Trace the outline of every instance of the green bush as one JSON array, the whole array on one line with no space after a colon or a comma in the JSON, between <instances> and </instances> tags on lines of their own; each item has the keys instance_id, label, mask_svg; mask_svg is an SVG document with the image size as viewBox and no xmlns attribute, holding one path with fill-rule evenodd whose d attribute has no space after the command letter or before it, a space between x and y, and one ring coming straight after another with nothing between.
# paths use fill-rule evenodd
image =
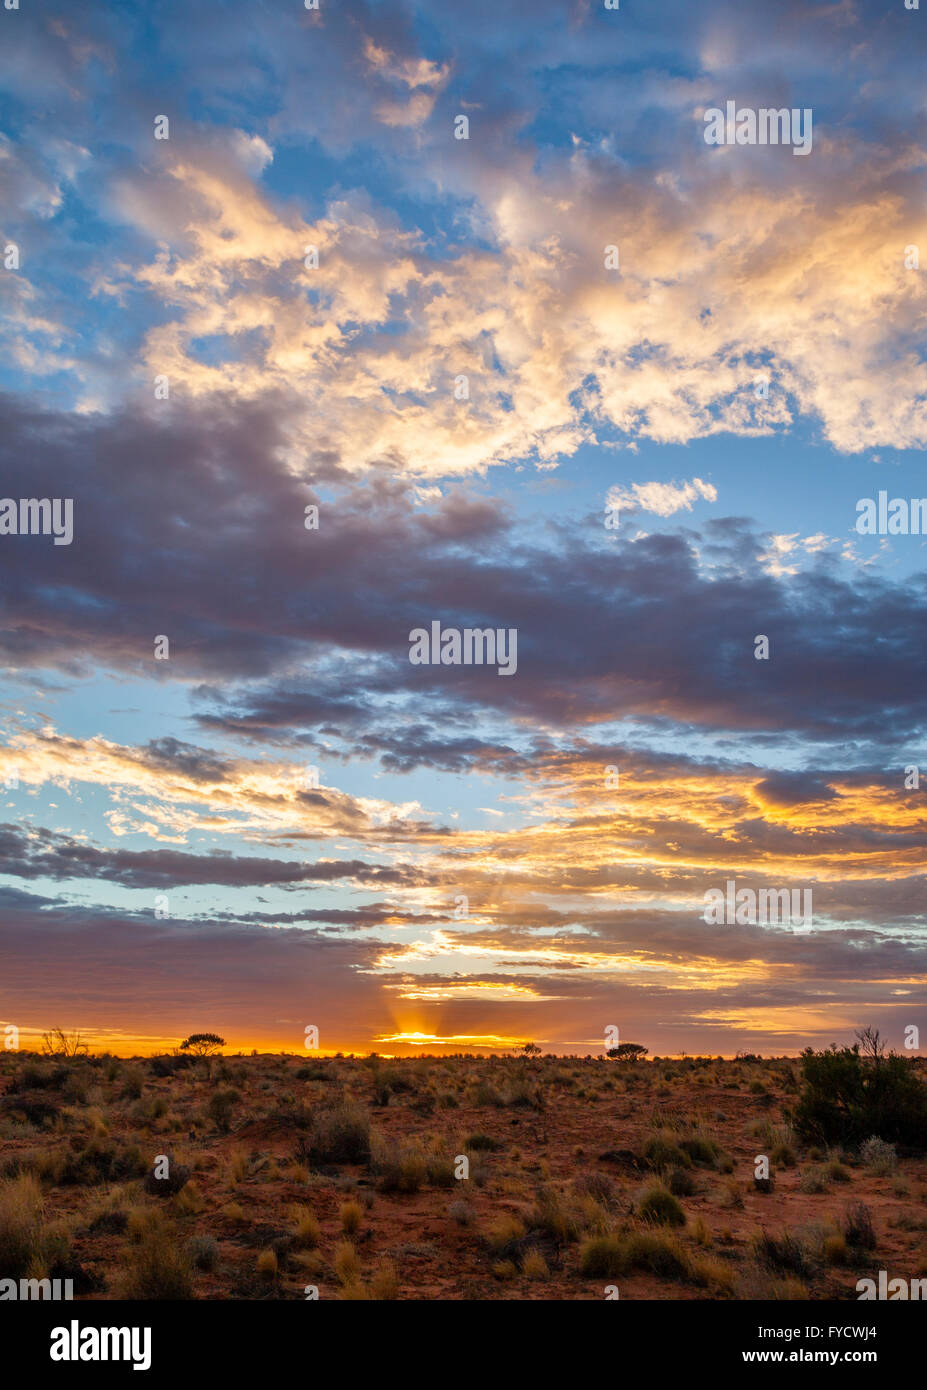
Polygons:
<instances>
[{"instance_id":1,"label":"green bush","mask_svg":"<svg viewBox=\"0 0 927 1390\"><path fill-rule=\"evenodd\" d=\"M802 1055L803 1088L794 1115L795 1126L804 1139L828 1144L859 1145L871 1135L915 1149L927 1148L927 1088L917 1075L910 1060L896 1054L869 1059L861 1057L858 1043L851 1048L832 1048L818 1054L808 1047Z\"/></svg>"},{"instance_id":2,"label":"green bush","mask_svg":"<svg viewBox=\"0 0 927 1390\"><path fill-rule=\"evenodd\" d=\"M660 1184L654 1184L645 1192L638 1205L638 1212L641 1217L657 1224L673 1226L685 1226L686 1218L683 1209L673 1194Z\"/></svg>"},{"instance_id":3,"label":"green bush","mask_svg":"<svg viewBox=\"0 0 927 1390\"><path fill-rule=\"evenodd\" d=\"M370 1155L370 1121L365 1111L351 1101L344 1101L318 1113L313 1120L311 1135L308 1145L302 1142L298 1156L306 1158L313 1164L365 1163Z\"/></svg>"},{"instance_id":4,"label":"green bush","mask_svg":"<svg viewBox=\"0 0 927 1390\"><path fill-rule=\"evenodd\" d=\"M207 1112L220 1132L225 1133L229 1131L232 1113L236 1104L241 1100L240 1092L233 1088L216 1090L211 1096L207 1105Z\"/></svg>"}]
</instances>

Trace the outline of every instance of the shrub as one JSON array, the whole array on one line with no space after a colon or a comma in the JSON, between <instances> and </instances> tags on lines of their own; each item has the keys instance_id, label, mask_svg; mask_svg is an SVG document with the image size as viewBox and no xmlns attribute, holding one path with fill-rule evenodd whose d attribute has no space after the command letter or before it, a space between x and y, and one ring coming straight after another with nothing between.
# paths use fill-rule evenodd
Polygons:
<instances>
[{"instance_id":1,"label":"shrub","mask_svg":"<svg viewBox=\"0 0 927 1390\"><path fill-rule=\"evenodd\" d=\"M857 1043L851 1048L835 1048L817 1054L809 1047L802 1055L803 1090L795 1111L795 1123L804 1138L828 1144L858 1145L868 1136L879 1135L886 1141L921 1148L927 1146L927 1086L922 1082L909 1059L895 1054L864 1059Z\"/></svg>"},{"instance_id":2,"label":"shrub","mask_svg":"<svg viewBox=\"0 0 927 1390\"><path fill-rule=\"evenodd\" d=\"M655 1136L647 1142L643 1149L643 1156L649 1166L653 1169L660 1169L674 1165L680 1167L689 1167L693 1164L690 1156L675 1141L659 1136Z\"/></svg>"},{"instance_id":3,"label":"shrub","mask_svg":"<svg viewBox=\"0 0 927 1390\"><path fill-rule=\"evenodd\" d=\"M694 1163L709 1166L714 1164L721 1151L717 1144L701 1136L696 1135L680 1139L679 1146L691 1159Z\"/></svg>"},{"instance_id":4,"label":"shrub","mask_svg":"<svg viewBox=\"0 0 927 1390\"><path fill-rule=\"evenodd\" d=\"M848 1249L847 1242L844 1236L840 1234L830 1234L825 1236L823 1244L823 1255L825 1262L829 1265L842 1265L848 1262Z\"/></svg>"},{"instance_id":5,"label":"shrub","mask_svg":"<svg viewBox=\"0 0 927 1390\"><path fill-rule=\"evenodd\" d=\"M525 1227L523 1223L518 1217L511 1214L504 1214L497 1218L486 1234L486 1242L490 1250L494 1253L509 1253L525 1235Z\"/></svg>"},{"instance_id":6,"label":"shrub","mask_svg":"<svg viewBox=\"0 0 927 1390\"><path fill-rule=\"evenodd\" d=\"M94 1186L102 1182L121 1181L142 1176L148 1168L140 1148L135 1144L122 1145L113 1140L93 1139L83 1150L67 1155L60 1180L64 1184Z\"/></svg>"},{"instance_id":7,"label":"shrub","mask_svg":"<svg viewBox=\"0 0 927 1390\"><path fill-rule=\"evenodd\" d=\"M37 1128L53 1128L62 1109L58 1103L44 1096L14 1095L7 1098L4 1108L11 1118L33 1126Z\"/></svg>"},{"instance_id":8,"label":"shrub","mask_svg":"<svg viewBox=\"0 0 927 1390\"><path fill-rule=\"evenodd\" d=\"M305 1157L313 1164L364 1163L370 1158L370 1122L366 1111L351 1101L343 1101L320 1112L314 1118L308 1143L298 1156Z\"/></svg>"},{"instance_id":9,"label":"shrub","mask_svg":"<svg viewBox=\"0 0 927 1390\"><path fill-rule=\"evenodd\" d=\"M126 1099L137 1099L141 1097L143 1091L145 1078L140 1068L136 1067L130 1067L125 1070L121 1094Z\"/></svg>"},{"instance_id":10,"label":"shrub","mask_svg":"<svg viewBox=\"0 0 927 1390\"><path fill-rule=\"evenodd\" d=\"M644 1219L660 1225L677 1226L685 1226L686 1216L680 1204L670 1191L660 1184L653 1184L644 1194L638 1204L638 1214Z\"/></svg>"},{"instance_id":11,"label":"shrub","mask_svg":"<svg viewBox=\"0 0 927 1390\"><path fill-rule=\"evenodd\" d=\"M124 1273L121 1292L124 1298L132 1300L184 1300L193 1298L193 1284L191 1264L187 1253L178 1246L171 1232L161 1227L148 1233L135 1247L129 1246L131 1263Z\"/></svg>"},{"instance_id":12,"label":"shrub","mask_svg":"<svg viewBox=\"0 0 927 1390\"><path fill-rule=\"evenodd\" d=\"M543 1254L535 1249L531 1249L525 1255L522 1262L522 1272L529 1280L543 1280L549 1276L549 1268Z\"/></svg>"},{"instance_id":13,"label":"shrub","mask_svg":"<svg viewBox=\"0 0 927 1390\"><path fill-rule=\"evenodd\" d=\"M615 1200L614 1183L608 1175L597 1173L581 1174L573 1182L573 1189L580 1196L590 1197L595 1201L605 1207L611 1206Z\"/></svg>"},{"instance_id":14,"label":"shrub","mask_svg":"<svg viewBox=\"0 0 927 1390\"><path fill-rule=\"evenodd\" d=\"M501 1142L483 1133L475 1133L467 1138L464 1142L463 1149L467 1152L481 1151L492 1152L497 1151L502 1148Z\"/></svg>"},{"instance_id":15,"label":"shrub","mask_svg":"<svg viewBox=\"0 0 927 1390\"><path fill-rule=\"evenodd\" d=\"M371 1156L371 1169L379 1177L378 1185L382 1191L417 1192L428 1181L429 1165L425 1154L416 1145L396 1146L379 1139L374 1144Z\"/></svg>"},{"instance_id":16,"label":"shrub","mask_svg":"<svg viewBox=\"0 0 927 1390\"><path fill-rule=\"evenodd\" d=\"M696 1184L691 1172L683 1168L675 1167L669 1171L666 1179L669 1190L675 1197L688 1197L694 1195L696 1188Z\"/></svg>"},{"instance_id":17,"label":"shrub","mask_svg":"<svg viewBox=\"0 0 927 1390\"><path fill-rule=\"evenodd\" d=\"M798 1239L787 1231L777 1238L763 1231L754 1240L755 1253L759 1262L774 1271L790 1273L800 1276L806 1275L810 1272L807 1254L803 1245Z\"/></svg>"},{"instance_id":18,"label":"shrub","mask_svg":"<svg viewBox=\"0 0 927 1390\"><path fill-rule=\"evenodd\" d=\"M691 1272L689 1259L675 1237L655 1232L634 1232L627 1238L626 1247L630 1267L647 1271L661 1278L680 1279L688 1277Z\"/></svg>"},{"instance_id":19,"label":"shrub","mask_svg":"<svg viewBox=\"0 0 927 1390\"><path fill-rule=\"evenodd\" d=\"M503 1104L510 1107L534 1109L539 1112L545 1108L543 1096L537 1082L528 1078L518 1078L510 1083L502 1099Z\"/></svg>"},{"instance_id":20,"label":"shrub","mask_svg":"<svg viewBox=\"0 0 927 1390\"><path fill-rule=\"evenodd\" d=\"M877 1176L888 1176L897 1168L897 1156L895 1146L884 1141L876 1136L872 1136L862 1144L860 1151L861 1158L868 1168Z\"/></svg>"},{"instance_id":21,"label":"shrub","mask_svg":"<svg viewBox=\"0 0 927 1390\"><path fill-rule=\"evenodd\" d=\"M448 1216L462 1227L468 1227L474 1224L475 1214L473 1207L467 1200L457 1199L448 1205Z\"/></svg>"},{"instance_id":22,"label":"shrub","mask_svg":"<svg viewBox=\"0 0 927 1390\"><path fill-rule=\"evenodd\" d=\"M437 1154L429 1154L426 1159L427 1182L435 1187L449 1188L454 1186L456 1180L455 1173L455 1162L448 1156Z\"/></svg>"},{"instance_id":23,"label":"shrub","mask_svg":"<svg viewBox=\"0 0 927 1390\"><path fill-rule=\"evenodd\" d=\"M236 1104L241 1100L240 1092L233 1088L216 1090L210 1098L207 1105L207 1112L220 1132L225 1133L229 1131L232 1113Z\"/></svg>"},{"instance_id":24,"label":"shrub","mask_svg":"<svg viewBox=\"0 0 927 1390\"><path fill-rule=\"evenodd\" d=\"M154 1056L149 1059L149 1064L152 1076L158 1078L172 1077L176 1072L187 1069L192 1065L191 1058L185 1055L165 1055L163 1056Z\"/></svg>"},{"instance_id":25,"label":"shrub","mask_svg":"<svg viewBox=\"0 0 927 1390\"><path fill-rule=\"evenodd\" d=\"M773 1164L777 1167L791 1168L796 1166L797 1158L793 1148L788 1142L780 1142L772 1147L770 1158Z\"/></svg>"},{"instance_id":26,"label":"shrub","mask_svg":"<svg viewBox=\"0 0 927 1390\"><path fill-rule=\"evenodd\" d=\"M723 1260L711 1257L700 1256L693 1264L692 1275L697 1283L725 1295L733 1295L736 1281L735 1270Z\"/></svg>"},{"instance_id":27,"label":"shrub","mask_svg":"<svg viewBox=\"0 0 927 1390\"><path fill-rule=\"evenodd\" d=\"M342 1232L346 1235L353 1235L360 1229L363 1215L361 1206L356 1201L352 1200L342 1204L339 1213Z\"/></svg>"},{"instance_id":28,"label":"shrub","mask_svg":"<svg viewBox=\"0 0 927 1390\"><path fill-rule=\"evenodd\" d=\"M11 1093L32 1090L50 1089L60 1090L67 1084L70 1074L68 1066L50 1066L31 1063L27 1063L22 1068L17 1079L11 1088Z\"/></svg>"},{"instance_id":29,"label":"shrub","mask_svg":"<svg viewBox=\"0 0 927 1390\"><path fill-rule=\"evenodd\" d=\"M560 1244L564 1244L577 1240L581 1234L582 1224L576 1213L564 1200L555 1188L546 1185L539 1188L536 1194L535 1203L531 1216L531 1224L550 1236Z\"/></svg>"},{"instance_id":30,"label":"shrub","mask_svg":"<svg viewBox=\"0 0 927 1390\"><path fill-rule=\"evenodd\" d=\"M203 1210L205 1204L201 1191L195 1182L190 1182L175 1194L173 1202L174 1213L182 1217L197 1214Z\"/></svg>"},{"instance_id":31,"label":"shrub","mask_svg":"<svg viewBox=\"0 0 927 1390\"><path fill-rule=\"evenodd\" d=\"M43 1229L43 1202L41 1186L33 1175L25 1174L0 1183L0 1275L13 1278L25 1275L33 1261L41 1256Z\"/></svg>"},{"instance_id":32,"label":"shrub","mask_svg":"<svg viewBox=\"0 0 927 1390\"><path fill-rule=\"evenodd\" d=\"M802 1173L799 1183L799 1191L805 1194L820 1194L828 1191L827 1173L821 1167L813 1166L808 1168Z\"/></svg>"},{"instance_id":33,"label":"shrub","mask_svg":"<svg viewBox=\"0 0 927 1390\"><path fill-rule=\"evenodd\" d=\"M295 1207L292 1214L295 1225L294 1236L294 1245L298 1248L316 1248L321 1240L321 1230L317 1217L308 1207Z\"/></svg>"},{"instance_id":34,"label":"shrub","mask_svg":"<svg viewBox=\"0 0 927 1390\"><path fill-rule=\"evenodd\" d=\"M186 1247L186 1255L192 1265L196 1268L203 1271L214 1271L218 1265L219 1249L217 1241L209 1235L195 1235L188 1240Z\"/></svg>"},{"instance_id":35,"label":"shrub","mask_svg":"<svg viewBox=\"0 0 927 1390\"><path fill-rule=\"evenodd\" d=\"M583 1276L593 1278L616 1278L625 1274L630 1266L628 1253L625 1242L618 1236L596 1236L584 1241L580 1251L580 1271Z\"/></svg>"},{"instance_id":36,"label":"shrub","mask_svg":"<svg viewBox=\"0 0 927 1390\"><path fill-rule=\"evenodd\" d=\"M876 1248L876 1237L869 1208L862 1202L854 1202L847 1208L843 1223L843 1232L848 1245L858 1250L872 1250Z\"/></svg>"},{"instance_id":37,"label":"shrub","mask_svg":"<svg viewBox=\"0 0 927 1390\"><path fill-rule=\"evenodd\" d=\"M344 1241L336 1249L333 1260L333 1265L337 1276L343 1285L349 1285L359 1282L361 1270L360 1260L354 1247L350 1242Z\"/></svg>"}]
</instances>

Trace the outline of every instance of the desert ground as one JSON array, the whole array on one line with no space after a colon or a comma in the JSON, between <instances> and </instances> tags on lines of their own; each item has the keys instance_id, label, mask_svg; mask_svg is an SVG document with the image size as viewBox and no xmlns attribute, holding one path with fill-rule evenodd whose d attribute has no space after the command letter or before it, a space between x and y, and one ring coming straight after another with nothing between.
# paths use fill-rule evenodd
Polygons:
<instances>
[{"instance_id":1,"label":"desert ground","mask_svg":"<svg viewBox=\"0 0 927 1390\"><path fill-rule=\"evenodd\" d=\"M908 1280L927 1276L927 1155L874 1139L847 1149L801 1141L792 1122L802 1083L800 1058L684 1058L618 1062L599 1057L417 1057L410 1059L270 1055L123 1059L0 1053L0 1277L72 1277L75 1299L569 1300L600 1299L857 1299L856 1282L881 1270ZM754 1176L765 1156L770 1178ZM927 1065L911 1063L923 1080Z\"/></svg>"}]
</instances>

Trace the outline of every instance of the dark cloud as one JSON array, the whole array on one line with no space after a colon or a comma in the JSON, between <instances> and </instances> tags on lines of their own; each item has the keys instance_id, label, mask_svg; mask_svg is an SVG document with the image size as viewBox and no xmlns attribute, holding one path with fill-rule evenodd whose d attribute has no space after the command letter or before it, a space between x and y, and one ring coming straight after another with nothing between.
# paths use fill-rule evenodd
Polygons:
<instances>
[{"instance_id":1,"label":"dark cloud","mask_svg":"<svg viewBox=\"0 0 927 1390\"><path fill-rule=\"evenodd\" d=\"M837 792L819 776L806 773L796 773L776 772L770 774L757 783L756 790L767 804L781 807L798 806L836 800Z\"/></svg>"},{"instance_id":2,"label":"dark cloud","mask_svg":"<svg viewBox=\"0 0 927 1390\"><path fill-rule=\"evenodd\" d=\"M411 867L383 867L356 860L309 863L254 856L239 856L223 850L204 856L171 849L136 851L124 849L102 849L77 842L64 834L41 828L31 828L28 833L14 824L0 825L0 872L26 879L44 878L61 879L94 878L132 888L168 889L172 887L199 884L219 884L229 887L321 883L349 880L368 887L396 886L411 887L423 882L423 874Z\"/></svg>"},{"instance_id":3,"label":"dark cloud","mask_svg":"<svg viewBox=\"0 0 927 1390\"><path fill-rule=\"evenodd\" d=\"M156 679L243 681L286 671L252 693L226 690L201 719L231 733L356 727L389 697L448 711L476 708L572 728L626 716L682 721L707 727L879 740L890 722L914 738L924 729L927 658L918 636L925 615L923 582L894 583L865 574L850 581L823 558L813 574L773 579L758 566L760 542L739 524L709 528L724 565L702 574L689 538L665 533L606 550L590 532L568 528L548 550L524 544L509 530L503 559L496 543L500 515L489 508L474 532L474 510L451 494L431 514L415 508L405 488L386 485L354 489L325 505L319 533L302 529L302 506L310 491L277 462L281 424L271 405L183 412L166 420L58 418L6 400L0 403L4 487L12 494L75 496L75 543L57 548L44 537L4 537L5 604L0 649L9 665L127 670ZM411 666L408 631L436 618L446 625L516 627L519 670L510 678L486 668ZM178 762L182 747L161 741L150 755ZM754 660L755 634L770 637L771 660ZM154 638L170 637L170 661L154 661ZM311 679L294 676L309 661Z\"/></svg>"}]
</instances>

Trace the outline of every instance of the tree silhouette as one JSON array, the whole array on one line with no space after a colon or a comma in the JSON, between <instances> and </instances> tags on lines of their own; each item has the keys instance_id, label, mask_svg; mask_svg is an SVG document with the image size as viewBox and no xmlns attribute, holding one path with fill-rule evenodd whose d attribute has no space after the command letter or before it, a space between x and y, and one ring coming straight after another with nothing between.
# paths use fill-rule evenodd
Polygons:
<instances>
[{"instance_id":1,"label":"tree silhouette","mask_svg":"<svg viewBox=\"0 0 927 1390\"><path fill-rule=\"evenodd\" d=\"M646 1047L641 1045L625 1042L615 1048L609 1049L606 1054L608 1058L623 1061L635 1061L643 1057L649 1051Z\"/></svg>"},{"instance_id":2,"label":"tree silhouette","mask_svg":"<svg viewBox=\"0 0 927 1390\"><path fill-rule=\"evenodd\" d=\"M80 1032L67 1033L59 1027L43 1034L43 1053L51 1057L62 1056L70 1058L88 1053L88 1046L82 1039Z\"/></svg>"},{"instance_id":3,"label":"tree silhouette","mask_svg":"<svg viewBox=\"0 0 927 1390\"><path fill-rule=\"evenodd\" d=\"M184 1052L191 1052L195 1057L205 1058L213 1055L226 1045L225 1040L216 1034L210 1033L196 1033L191 1035L180 1044L180 1050Z\"/></svg>"}]
</instances>

